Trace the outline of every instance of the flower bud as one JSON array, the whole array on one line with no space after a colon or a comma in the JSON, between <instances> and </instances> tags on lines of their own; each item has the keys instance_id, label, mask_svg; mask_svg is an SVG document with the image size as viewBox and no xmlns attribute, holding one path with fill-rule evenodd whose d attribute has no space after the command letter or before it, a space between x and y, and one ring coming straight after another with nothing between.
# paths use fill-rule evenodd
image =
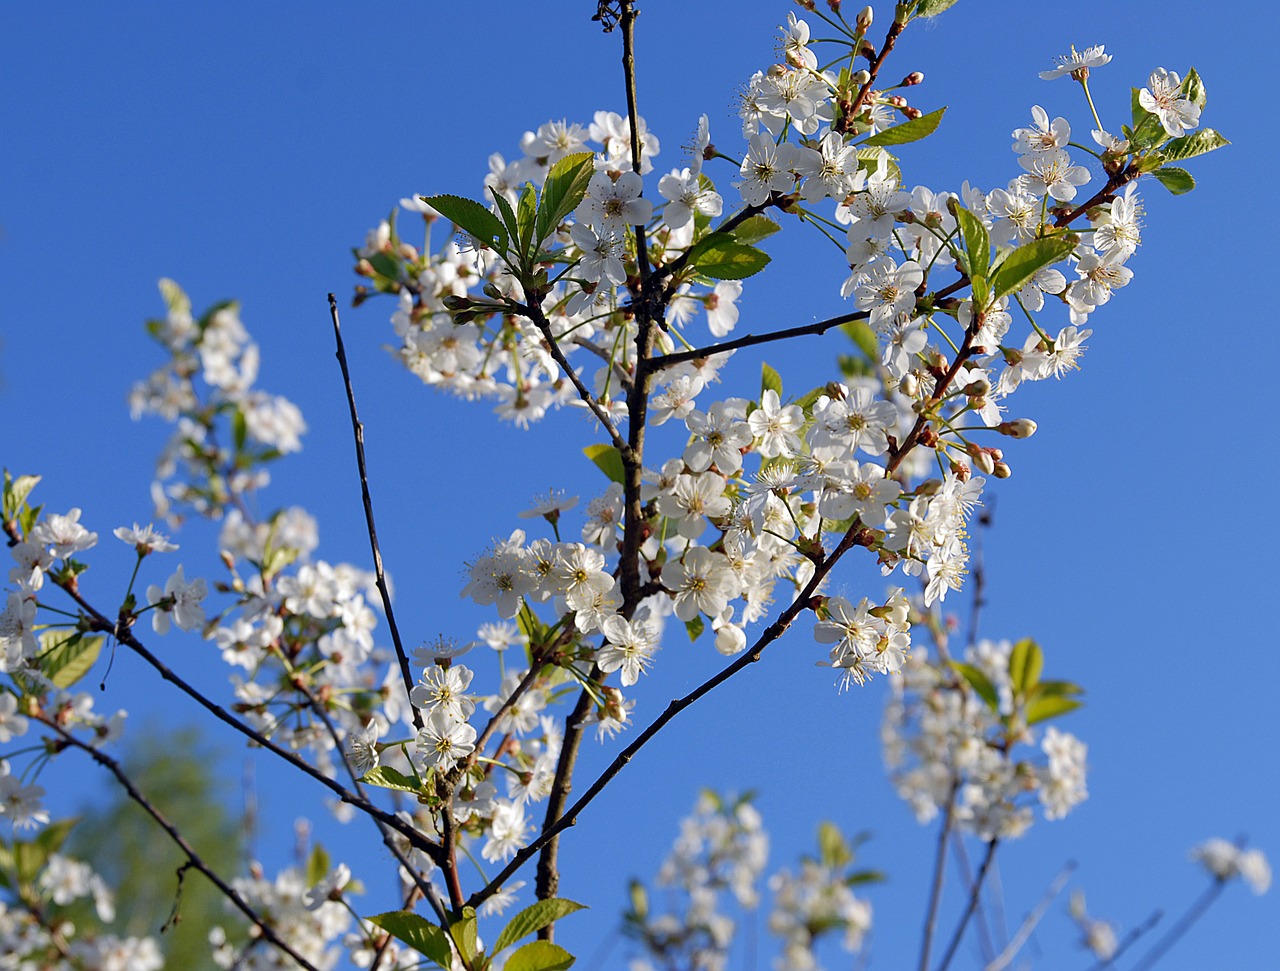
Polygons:
<instances>
[{"instance_id":1,"label":"flower bud","mask_svg":"<svg viewBox=\"0 0 1280 971\"><path fill-rule=\"evenodd\" d=\"M917 120L923 116L921 109L914 107L907 107L903 109L903 114L910 120Z\"/></svg>"},{"instance_id":2,"label":"flower bud","mask_svg":"<svg viewBox=\"0 0 1280 971\"><path fill-rule=\"evenodd\" d=\"M869 82L871 78L870 74L866 69L862 69L853 73L850 77L851 82L859 87Z\"/></svg>"},{"instance_id":3,"label":"flower bud","mask_svg":"<svg viewBox=\"0 0 1280 971\"><path fill-rule=\"evenodd\" d=\"M919 390L919 378L913 373L909 372L903 376L898 385L898 390L903 394L914 399Z\"/></svg>"},{"instance_id":4,"label":"flower bud","mask_svg":"<svg viewBox=\"0 0 1280 971\"><path fill-rule=\"evenodd\" d=\"M1001 479L1005 479L1011 477L1011 469L1009 465L1003 461L995 462L995 464L993 472L996 477Z\"/></svg>"},{"instance_id":5,"label":"flower bud","mask_svg":"<svg viewBox=\"0 0 1280 971\"><path fill-rule=\"evenodd\" d=\"M924 79L924 72L917 71L913 71L902 80L901 86L913 86L922 83Z\"/></svg>"},{"instance_id":6,"label":"flower bud","mask_svg":"<svg viewBox=\"0 0 1280 971\"><path fill-rule=\"evenodd\" d=\"M842 0L827 0L828 6L831 11L839 16L842 4Z\"/></svg>"},{"instance_id":7,"label":"flower bud","mask_svg":"<svg viewBox=\"0 0 1280 971\"><path fill-rule=\"evenodd\" d=\"M868 5L860 11L855 20L855 28L860 33L865 33L873 23L874 13L872 6Z\"/></svg>"},{"instance_id":8,"label":"flower bud","mask_svg":"<svg viewBox=\"0 0 1280 971\"><path fill-rule=\"evenodd\" d=\"M370 278L375 276L375 272L371 263L366 259L360 259L357 263L354 269L356 274Z\"/></svg>"},{"instance_id":9,"label":"flower bud","mask_svg":"<svg viewBox=\"0 0 1280 971\"><path fill-rule=\"evenodd\" d=\"M1022 418L1000 423L996 429L1001 433L1016 438L1027 438L1035 434L1038 426L1034 420L1027 418Z\"/></svg>"},{"instance_id":10,"label":"flower bud","mask_svg":"<svg viewBox=\"0 0 1280 971\"><path fill-rule=\"evenodd\" d=\"M962 389L964 394L969 397L980 397L989 394L991 390L991 384L986 378L980 377L971 382Z\"/></svg>"},{"instance_id":11,"label":"flower bud","mask_svg":"<svg viewBox=\"0 0 1280 971\"><path fill-rule=\"evenodd\" d=\"M410 262L416 262L419 257L417 249L410 244L402 242L399 248L399 255L404 259Z\"/></svg>"}]
</instances>

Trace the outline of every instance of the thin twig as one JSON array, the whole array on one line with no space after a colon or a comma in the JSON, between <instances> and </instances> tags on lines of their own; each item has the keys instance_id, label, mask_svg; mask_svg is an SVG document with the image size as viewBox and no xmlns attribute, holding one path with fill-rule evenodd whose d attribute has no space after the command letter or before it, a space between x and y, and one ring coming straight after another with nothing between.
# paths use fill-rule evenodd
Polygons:
<instances>
[{"instance_id":1,"label":"thin twig","mask_svg":"<svg viewBox=\"0 0 1280 971\"><path fill-rule=\"evenodd\" d=\"M1107 968L1113 967L1115 962L1163 919L1164 913L1160 910L1156 910L1140 925L1132 929L1119 944L1113 954L1109 957L1101 959L1098 963L1092 966L1088 971L1103 971Z\"/></svg>"},{"instance_id":2,"label":"thin twig","mask_svg":"<svg viewBox=\"0 0 1280 971\"><path fill-rule=\"evenodd\" d=\"M920 958L918 964L920 971L927 971L944 881L947 842L950 836L954 815L954 809L959 786L959 778L953 780L949 791L936 849L930 893L922 937Z\"/></svg>"},{"instance_id":3,"label":"thin twig","mask_svg":"<svg viewBox=\"0 0 1280 971\"><path fill-rule=\"evenodd\" d=\"M139 791L117 760L75 737L72 733L48 718L36 716L39 721L59 734L66 744L84 751L97 763L112 773L131 799L143 809L184 853L190 866L202 873L226 898L258 928L265 939L308 971L319 970L279 936L276 932L235 889L223 880L202 858L171 822Z\"/></svg>"},{"instance_id":4,"label":"thin twig","mask_svg":"<svg viewBox=\"0 0 1280 971\"><path fill-rule=\"evenodd\" d=\"M661 355L650 359L643 364L643 371L653 372L681 363L698 360L746 347L804 336L820 335L833 328L848 323L869 318L866 310L838 316L814 323L756 335L749 334L727 341L690 350Z\"/></svg>"},{"instance_id":5,"label":"thin twig","mask_svg":"<svg viewBox=\"0 0 1280 971\"><path fill-rule=\"evenodd\" d=\"M1147 971L1157 963L1185 934L1204 914L1222 892L1226 885L1226 880L1216 879L1174 925L1132 969L1132 971Z\"/></svg>"},{"instance_id":6,"label":"thin twig","mask_svg":"<svg viewBox=\"0 0 1280 971\"><path fill-rule=\"evenodd\" d=\"M1000 841L998 836L987 843L987 850L970 893L967 905L959 923L940 964L937 971L946 971L962 940L969 920L978 906L984 881L993 861Z\"/></svg>"},{"instance_id":7,"label":"thin twig","mask_svg":"<svg viewBox=\"0 0 1280 971\"><path fill-rule=\"evenodd\" d=\"M953 831L950 842L953 854L957 861L965 890L967 894L972 886L972 873L963 834ZM983 963L988 962L994 959L996 951L987 921L985 909L980 906L975 913L975 920L977 927ZM987 885L990 889L995 872L994 866L987 876Z\"/></svg>"},{"instance_id":8,"label":"thin twig","mask_svg":"<svg viewBox=\"0 0 1280 971\"><path fill-rule=\"evenodd\" d=\"M363 505L374 565L377 588L380 594L407 696L413 692L414 680L394 616L389 589L387 585L376 529L368 480L364 444L364 428L358 417L353 388L341 333L336 299L334 293L328 293L328 299L336 346L336 355L343 377L353 430ZM417 707L411 704L410 708L414 726L420 731L423 727L423 721Z\"/></svg>"},{"instance_id":9,"label":"thin twig","mask_svg":"<svg viewBox=\"0 0 1280 971\"><path fill-rule=\"evenodd\" d=\"M1041 920L1052 902L1061 892L1077 866L1074 862L1069 862L1060 872L1048 888L1036 906L1023 921L1018 930L1002 952L986 966L985 971L1003 971L1016 956Z\"/></svg>"}]
</instances>

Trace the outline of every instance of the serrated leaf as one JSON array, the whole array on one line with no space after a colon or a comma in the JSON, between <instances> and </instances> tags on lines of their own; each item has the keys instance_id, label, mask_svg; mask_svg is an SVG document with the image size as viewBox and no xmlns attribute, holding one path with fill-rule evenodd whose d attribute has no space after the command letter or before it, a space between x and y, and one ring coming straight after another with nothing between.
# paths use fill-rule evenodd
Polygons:
<instances>
[{"instance_id":1,"label":"serrated leaf","mask_svg":"<svg viewBox=\"0 0 1280 971\"><path fill-rule=\"evenodd\" d=\"M461 919L451 925L449 929L449 933L465 964L469 966L478 952L477 922L474 908L464 906Z\"/></svg>"},{"instance_id":2,"label":"serrated leaf","mask_svg":"<svg viewBox=\"0 0 1280 971\"><path fill-rule=\"evenodd\" d=\"M418 793L421 789L421 785L412 778L391 767L379 765L368 771L361 779L362 783L383 788L414 793Z\"/></svg>"},{"instance_id":3,"label":"serrated leaf","mask_svg":"<svg viewBox=\"0 0 1280 971\"><path fill-rule=\"evenodd\" d=\"M1029 703L1026 709L1026 722L1028 726L1047 720L1080 708L1084 702L1077 699L1059 695L1040 696Z\"/></svg>"},{"instance_id":4,"label":"serrated leaf","mask_svg":"<svg viewBox=\"0 0 1280 971\"><path fill-rule=\"evenodd\" d=\"M420 198L460 229L469 234L480 243L494 248L501 254L505 254L509 244L509 234L497 217L485 206L473 200L454 195L421 196Z\"/></svg>"},{"instance_id":5,"label":"serrated leaf","mask_svg":"<svg viewBox=\"0 0 1280 971\"><path fill-rule=\"evenodd\" d=\"M696 641L705 630L705 624L701 616L696 616L691 620L684 623L691 642Z\"/></svg>"},{"instance_id":6,"label":"serrated leaf","mask_svg":"<svg viewBox=\"0 0 1280 971\"><path fill-rule=\"evenodd\" d=\"M1151 174L1174 195L1184 194L1193 190L1196 184L1191 174L1184 169L1173 166L1164 166Z\"/></svg>"},{"instance_id":7,"label":"serrated leaf","mask_svg":"<svg viewBox=\"0 0 1280 971\"><path fill-rule=\"evenodd\" d=\"M1231 143L1214 129L1206 128L1191 134L1172 139L1164 145L1161 151L1164 158L1170 161L1178 161L1208 153Z\"/></svg>"},{"instance_id":8,"label":"serrated leaf","mask_svg":"<svg viewBox=\"0 0 1280 971\"><path fill-rule=\"evenodd\" d=\"M948 9L955 4L959 0L921 0L916 10L916 15L920 17L931 18Z\"/></svg>"},{"instance_id":9,"label":"serrated leaf","mask_svg":"<svg viewBox=\"0 0 1280 971\"><path fill-rule=\"evenodd\" d=\"M330 872L330 857L321 844L317 843L313 847L307 861L306 874L307 888L314 887L321 883Z\"/></svg>"},{"instance_id":10,"label":"serrated leaf","mask_svg":"<svg viewBox=\"0 0 1280 971\"><path fill-rule=\"evenodd\" d=\"M623 483L625 479L625 470L620 453L615 446L598 443L584 448L583 453L614 482Z\"/></svg>"},{"instance_id":11,"label":"serrated leaf","mask_svg":"<svg viewBox=\"0 0 1280 971\"><path fill-rule=\"evenodd\" d=\"M782 380L778 372L766 363L762 363L761 394L762 399L765 391L772 390L776 393L781 401L783 390Z\"/></svg>"},{"instance_id":12,"label":"serrated leaf","mask_svg":"<svg viewBox=\"0 0 1280 971\"><path fill-rule=\"evenodd\" d=\"M771 258L764 252L750 245L740 242L729 233L715 232L698 241L689 251L689 265L702 275L716 280L745 279L761 271L771 262Z\"/></svg>"},{"instance_id":13,"label":"serrated leaf","mask_svg":"<svg viewBox=\"0 0 1280 971\"><path fill-rule=\"evenodd\" d=\"M1180 86L1180 94L1202 109L1207 105L1207 93L1202 79L1194 67L1190 67Z\"/></svg>"},{"instance_id":14,"label":"serrated leaf","mask_svg":"<svg viewBox=\"0 0 1280 971\"><path fill-rule=\"evenodd\" d=\"M859 148L910 143L927 137L937 129L947 108L944 107L919 118L909 120L870 137L859 144Z\"/></svg>"},{"instance_id":15,"label":"serrated leaf","mask_svg":"<svg viewBox=\"0 0 1280 971\"><path fill-rule=\"evenodd\" d=\"M812 410L818 399L827 393L825 387L819 387L811 390L801 397L792 403L801 408L806 418L812 417Z\"/></svg>"},{"instance_id":16,"label":"serrated leaf","mask_svg":"<svg viewBox=\"0 0 1280 971\"><path fill-rule=\"evenodd\" d=\"M14 519L34 488L41 480L41 476L31 475L21 475L14 479L6 469L3 474L4 479L2 513L5 521Z\"/></svg>"},{"instance_id":17,"label":"serrated leaf","mask_svg":"<svg viewBox=\"0 0 1280 971\"><path fill-rule=\"evenodd\" d=\"M999 712L999 698L997 690L991 681L981 670L967 663L952 660L951 666L973 689L983 700L993 712Z\"/></svg>"},{"instance_id":18,"label":"serrated leaf","mask_svg":"<svg viewBox=\"0 0 1280 971\"><path fill-rule=\"evenodd\" d=\"M1030 241L1010 252L992 273L991 279L992 297L998 299L1020 289L1040 270L1064 259L1073 251L1074 245L1068 240L1056 238L1043 238Z\"/></svg>"},{"instance_id":19,"label":"serrated leaf","mask_svg":"<svg viewBox=\"0 0 1280 971\"><path fill-rule=\"evenodd\" d=\"M538 940L529 943L514 951L504 964L504 971L562 971L574 965L575 957L563 948L549 941Z\"/></svg>"},{"instance_id":20,"label":"serrated leaf","mask_svg":"<svg viewBox=\"0 0 1280 971\"><path fill-rule=\"evenodd\" d=\"M453 952L446 934L442 929L419 915L405 911L393 911L367 918L373 923L434 962L442 968L452 968Z\"/></svg>"},{"instance_id":21,"label":"serrated leaf","mask_svg":"<svg viewBox=\"0 0 1280 971\"><path fill-rule=\"evenodd\" d=\"M956 217L964 240L969 266L969 274L972 280L986 278L991 262L991 246L988 232L982 221L966 209L957 206Z\"/></svg>"},{"instance_id":22,"label":"serrated leaf","mask_svg":"<svg viewBox=\"0 0 1280 971\"><path fill-rule=\"evenodd\" d=\"M838 869L843 867L853 860L853 854L839 828L833 823L829 821L824 821L819 824L818 837L818 845L822 864L831 869Z\"/></svg>"},{"instance_id":23,"label":"serrated leaf","mask_svg":"<svg viewBox=\"0 0 1280 971\"><path fill-rule=\"evenodd\" d=\"M563 917L578 910L585 909L584 905L563 898L552 898L538 901L517 913L500 933L493 945L491 953L496 954L526 936L548 926Z\"/></svg>"},{"instance_id":24,"label":"serrated leaf","mask_svg":"<svg viewBox=\"0 0 1280 971\"><path fill-rule=\"evenodd\" d=\"M587 187L594 172L593 153L581 152L564 156L551 166L544 183L537 213L535 236L539 244L550 236L564 219L575 210L585 196Z\"/></svg>"},{"instance_id":25,"label":"serrated leaf","mask_svg":"<svg viewBox=\"0 0 1280 971\"><path fill-rule=\"evenodd\" d=\"M86 636L78 632L67 637L64 631L49 630L41 633L38 638L39 647L38 660L42 672L56 687L68 689L86 675L98 658L105 639L102 635Z\"/></svg>"},{"instance_id":26,"label":"serrated leaf","mask_svg":"<svg viewBox=\"0 0 1280 971\"><path fill-rule=\"evenodd\" d=\"M1133 127L1128 139L1135 147L1142 149L1156 145L1166 137L1166 133L1158 115L1142 107L1140 100L1140 88L1131 88L1131 110L1133 121Z\"/></svg>"},{"instance_id":27,"label":"serrated leaf","mask_svg":"<svg viewBox=\"0 0 1280 971\"><path fill-rule=\"evenodd\" d=\"M738 241L745 244L754 244L772 235L780 230L780 225L763 215L757 214L746 219L731 230L730 234Z\"/></svg>"},{"instance_id":28,"label":"serrated leaf","mask_svg":"<svg viewBox=\"0 0 1280 971\"><path fill-rule=\"evenodd\" d=\"M528 259L531 254L531 247L533 240L536 220L537 200L536 191L532 183L526 183L518 196L516 214L519 253L523 259Z\"/></svg>"}]
</instances>

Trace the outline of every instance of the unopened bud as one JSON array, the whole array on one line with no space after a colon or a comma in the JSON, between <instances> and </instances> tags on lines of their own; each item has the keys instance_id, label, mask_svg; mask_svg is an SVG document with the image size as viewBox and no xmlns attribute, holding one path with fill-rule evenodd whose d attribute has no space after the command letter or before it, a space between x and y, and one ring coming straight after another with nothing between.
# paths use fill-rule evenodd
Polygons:
<instances>
[{"instance_id":1,"label":"unopened bud","mask_svg":"<svg viewBox=\"0 0 1280 971\"><path fill-rule=\"evenodd\" d=\"M1002 479L1008 479L1011 475L1011 469L1009 465L1002 461L995 463L993 472L996 477Z\"/></svg>"},{"instance_id":2,"label":"unopened bud","mask_svg":"<svg viewBox=\"0 0 1280 971\"><path fill-rule=\"evenodd\" d=\"M991 386L990 381L983 377L979 377L971 382L962 389L964 394L969 397L978 397L987 395L991 390Z\"/></svg>"},{"instance_id":3,"label":"unopened bud","mask_svg":"<svg viewBox=\"0 0 1280 971\"><path fill-rule=\"evenodd\" d=\"M827 0L829 8L835 14L839 15L842 4L842 0Z\"/></svg>"},{"instance_id":4,"label":"unopened bud","mask_svg":"<svg viewBox=\"0 0 1280 971\"><path fill-rule=\"evenodd\" d=\"M417 249L410 244L402 242L399 248L399 253L401 257L410 262L416 262L419 257Z\"/></svg>"},{"instance_id":5,"label":"unopened bud","mask_svg":"<svg viewBox=\"0 0 1280 971\"><path fill-rule=\"evenodd\" d=\"M903 109L903 113L908 120L915 120L920 118L924 115L921 109L913 107L907 107Z\"/></svg>"},{"instance_id":6,"label":"unopened bud","mask_svg":"<svg viewBox=\"0 0 1280 971\"><path fill-rule=\"evenodd\" d=\"M924 79L924 72L917 71L913 71L902 80L901 86L913 86L922 83Z\"/></svg>"},{"instance_id":7,"label":"unopened bud","mask_svg":"<svg viewBox=\"0 0 1280 971\"><path fill-rule=\"evenodd\" d=\"M871 78L870 73L864 69L860 69L852 74L850 77L851 82L857 86L861 86L869 82Z\"/></svg>"},{"instance_id":8,"label":"unopened bud","mask_svg":"<svg viewBox=\"0 0 1280 971\"><path fill-rule=\"evenodd\" d=\"M903 394L914 399L919 390L919 378L913 373L909 372L903 376L898 385L898 390Z\"/></svg>"},{"instance_id":9,"label":"unopened bud","mask_svg":"<svg viewBox=\"0 0 1280 971\"><path fill-rule=\"evenodd\" d=\"M860 11L855 20L855 27L858 32L865 33L873 23L874 17L874 10L869 4Z\"/></svg>"},{"instance_id":10,"label":"unopened bud","mask_svg":"<svg viewBox=\"0 0 1280 971\"><path fill-rule=\"evenodd\" d=\"M815 4L814 0L795 0L796 4L800 6L808 12L815 12Z\"/></svg>"},{"instance_id":11,"label":"unopened bud","mask_svg":"<svg viewBox=\"0 0 1280 971\"><path fill-rule=\"evenodd\" d=\"M375 276L375 272L371 263L366 259L360 259L354 267L354 271L359 275L371 278Z\"/></svg>"},{"instance_id":12,"label":"unopened bud","mask_svg":"<svg viewBox=\"0 0 1280 971\"><path fill-rule=\"evenodd\" d=\"M1000 423L996 429L1001 433L1016 438L1028 438L1035 434L1038 426L1034 420L1027 418L1021 418Z\"/></svg>"},{"instance_id":13,"label":"unopened bud","mask_svg":"<svg viewBox=\"0 0 1280 971\"><path fill-rule=\"evenodd\" d=\"M996 461L990 450L984 448L974 443L969 443L966 447L966 451L973 461L975 466L985 474L992 474L996 465Z\"/></svg>"}]
</instances>

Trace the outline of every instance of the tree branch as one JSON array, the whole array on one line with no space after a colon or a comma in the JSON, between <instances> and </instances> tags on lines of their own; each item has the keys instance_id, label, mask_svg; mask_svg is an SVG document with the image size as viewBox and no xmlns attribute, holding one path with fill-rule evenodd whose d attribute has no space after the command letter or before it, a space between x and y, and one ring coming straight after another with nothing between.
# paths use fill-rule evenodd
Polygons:
<instances>
[{"instance_id":1,"label":"tree branch","mask_svg":"<svg viewBox=\"0 0 1280 971\"><path fill-rule=\"evenodd\" d=\"M353 388L341 333L336 299L334 293L328 293L328 299L336 346L336 354L344 381L354 437L363 504L375 571L377 588L380 594L407 696L412 693L414 681L394 616L389 589L386 582L368 483L364 443L363 426L358 417ZM414 726L420 731L423 727L421 713L411 703L410 708Z\"/></svg>"},{"instance_id":2,"label":"tree branch","mask_svg":"<svg viewBox=\"0 0 1280 971\"><path fill-rule=\"evenodd\" d=\"M984 971L1003 971L1014 959L1043 917L1051 903L1062 891L1075 869L1075 862L1066 865L1051 884L1033 910L1023 921L1018 930L1003 951L987 965Z\"/></svg>"},{"instance_id":3,"label":"tree branch","mask_svg":"<svg viewBox=\"0 0 1280 971\"><path fill-rule=\"evenodd\" d=\"M949 792L936 849L931 888L922 938L920 959L918 965L920 971L927 971L936 925L937 916L943 885L946 860L946 847L952 828L955 803L959 785L959 779L953 779Z\"/></svg>"},{"instance_id":4,"label":"tree branch","mask_svg":"<svg viewBox=\"0 0 1280 971\"><path fill-rule=\"evenodd\" d=\"M937 971L946 971L960 944L969 920L978 906L983 885L992 863L999 843L998 836L987 843L987 850L968 898L968 903L940 964Z\"/></svg>"}]
</instances>

